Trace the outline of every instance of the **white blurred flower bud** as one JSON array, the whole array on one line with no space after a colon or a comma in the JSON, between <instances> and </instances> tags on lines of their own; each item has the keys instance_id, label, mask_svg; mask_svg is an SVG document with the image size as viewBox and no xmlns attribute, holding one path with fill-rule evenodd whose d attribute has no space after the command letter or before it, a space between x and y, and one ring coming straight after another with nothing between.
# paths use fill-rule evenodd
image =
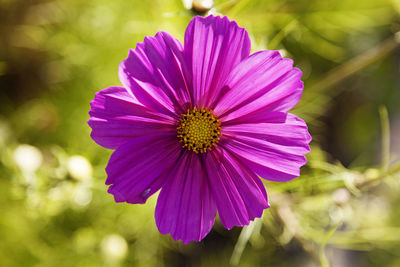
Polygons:
<instances>
[{"instance_id":1,"label":"white blurred flower bud","mask_svg":"<svg viewBox=\"0 0 400 267\"><path fill-rule=\"evenodd\" d=\"M103 253L106 257L108 259L112 261L118 261L123 259L126 255L128 250L128 246L126 240L121 236L117 234L113 234L107 236L102 240L101 247Z\"/></svg>"},{"instance_id":2,"label":"white blurred flower bud","mask_svg":"<svg viewBox=\"0 0 400 267\"><path fill-rule=\"evenodd\" d=\"M72 156L68 159L67 168L71 176L77 180L82 181L86 180L90 180L92 176L92 167L89 161L85 158L81 156L77 155L73 156Z\"/></svg>"},{"instance_id":3,"label":"white blurred flower bud","mask_svg":"<svg viewBox=\"0 0 400 267\"><path fill-rule=\"evenodd\" d=\"M213 7L214 1L212 0L193 0L193 8L197 11L203 12L207 11Z\"/></svg>"},{"instance_id":4,"label":"white blurred flower bud","mask_svg":"<svg viewBox=\"0 0 400 267\"><path fill-rule=\"evenodd\" d=\"M13 156L13 158L15 162L22 171L29 172L34 172L41 166L43 158L41 153L40 150L33 146L24 144L23 145L19 145L14 151Z\"/></svg>"},{"instance_id":5,"label":"white blurred flower bud","mask_svg":"<svg viewBox=\"0 0 400 267\"><path fill-rule=\"evenodd\" d=\"M332 197L336 205L341 206L342 206L348 203L350 199L351 196L349 191L347 189L343 188L339 188L332 193Z\"/></svg>"},{"instance_id":6,"label":"white blurred flower bud","mask_svg":"<svg viewBox=\"0 0 400 267\"><path fill-rule=\"evenodd\" d=\"M186 9L193 9L198 12L205 12L209 10L213 7L214 1L212 0L182 0L183 4Z\"/></svg>"}]
</instances>

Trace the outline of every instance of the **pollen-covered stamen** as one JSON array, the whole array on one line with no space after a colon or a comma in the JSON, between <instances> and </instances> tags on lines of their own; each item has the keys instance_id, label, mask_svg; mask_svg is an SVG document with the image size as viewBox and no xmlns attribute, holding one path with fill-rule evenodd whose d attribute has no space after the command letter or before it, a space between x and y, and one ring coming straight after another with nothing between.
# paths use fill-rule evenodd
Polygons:
<instances>
[{"instance_id":1,"label":"pollen-covered stamen","mask_svg":"<svg viewBox=\"0 0 400 267\"><path fill-rule=\"evenodd\" d=\"M181 115L180 123L177 129L177 135L180 140L183 144L183 147L193 151L196 153L203 153L211 150L213 146L217 144L220 138L221 132L220 121L213 115L212 111L205 108L197 109L196 106L193 110L188 110L186 114Z\"/></svg>"}]
</instances>

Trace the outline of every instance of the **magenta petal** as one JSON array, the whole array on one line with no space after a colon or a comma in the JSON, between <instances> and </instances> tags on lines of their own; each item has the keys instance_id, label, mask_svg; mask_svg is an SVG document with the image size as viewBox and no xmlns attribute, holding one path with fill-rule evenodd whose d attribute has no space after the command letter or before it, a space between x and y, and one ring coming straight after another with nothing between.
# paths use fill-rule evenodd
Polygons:
<instances>
[{"instance_id":1,"label":"magenta petal","mask_svg":"<svg viewBox=\"0 0 400 267\"><path fill-rule=\"evenodd\" d=\"M175 38L165 32L159 32L153 37L145 37L144 43L138 43L136 49L129 51L128 58L121 63L119 73L120 79L124 86L129 89L138 101L147 107L155 111L177 118L178 114L186 111L184 107L188 106L191 101L185 74L187 72L184 60L182 44Z\"/></svg>"},{"instance_id":2,"label":"magenta petal","mask_svg":"<svg viewBox=\"0 0 400 267\"><path fill-rule=\"evenodd\" d=\"M193 99L193 105L201 107L210 107L210 105L219 94L224 81L233 68L241 61L249 55L251 46L248 34L244 28L240 28L235 21L231 21L226 17L221 18L212 15L205 18L196 16L189 24L186 30L184 52L187 64L191 67L190 72L192 79L192 85L191 87Z\"/></svg>"},{"instance_id":3,"label":"magenta petal","mask_svg":"<svg viewBox=\"0 0 400 267\"><path fill-rule=\"evenodd\" d=\"M250 170L239 162L236 157L226 151L220 149L216 151L209 152L205 157L210 186L214 196L221 221L226 228L230 229L234 226L243 226L249 224L250 221L257 217L261 217L264 209L269 207L267 196L264 186L260 179Z\"/></svg>"},{"instance_id":4,"label":"magenta petal","mask_svg":"<svg viewBox=\"0 0 400 267\"><path fill-rule=\"evenodd\" d=\"M220 143L224 148L233 153L247 166L260 176L268 180L275 181L287 181L300 176L300 167L306 163L306 159L303 155L310 151L309 144L311 140L307 127L304 121L292 114L281 113L281 119L286 118L283 120L277 120L278 116L271 116L272 120L261 123L254 123L231 125L224 126L224 137Z\"/></svg>"},{"instance_id":5,"label":"magenta petal","mask_svg":"<svg viewBox=\"0 0 400 267\"><path fill-rule=\"evenodd\" d=\"M256 52L243 61L232 71L224 84L224 91L226 92L215 104L214 112L225 121L229 121L252 113L259 112L288 111L299 101L303 88L303 82L300 80L302 73L299 69L292 67L293 61L290 59L283 59L277 51L267 51Z\"/></svg>"},{"instance_id":6,"label":"magenta petal","mask_svg":"<svg viewBox=\"0 0 400 267\"><path fill-rule=\"evenodd\" d=\"M185 244L194 241L199 241L205 237L211 229L214 223L216 212L216 206L210 190L205 171L205 167L200 160L199 155L192 152L186 152L178 163L175 170L171 173L170 177L163 187L158 197L155 215L156 223L161 234L170 234L175 241L181 239Z\"/></svg>"},{"instance_id":7,"label":"magenta petal","mask_svg":"<svg viewBox=\"0 0 400 267\"><path fill-rule=\"evenodd\" d=\"M166 178L174 167L181 153L181 148L174 135L161 134L157 137L153 136L144 136L135 138L119 147L112 155L106 169L108 176L106 184L110 186L108 192L113 194L116 202L143 203L147 200L147 198L159 190L164 183Z\"/></svg>"},{"instance_id":8,"label":"magenta petal","mask_svg":"<svg viewBox=\"0 0 400 267\"><path fill-rule=\"evenodd\" d=\"M170 131L174 129L174 122L171 118L161 114L157 114L142 106L134 103L134 100L125 88L121 87L111 87L97 92L94 99L91 102L91 109L89 113L91 117L87 122L92 129L91 136L95 142L104 147L114 149L130 140L134 137L149 135L156 135L162 132Z\"/></svg>"}]
</instances>

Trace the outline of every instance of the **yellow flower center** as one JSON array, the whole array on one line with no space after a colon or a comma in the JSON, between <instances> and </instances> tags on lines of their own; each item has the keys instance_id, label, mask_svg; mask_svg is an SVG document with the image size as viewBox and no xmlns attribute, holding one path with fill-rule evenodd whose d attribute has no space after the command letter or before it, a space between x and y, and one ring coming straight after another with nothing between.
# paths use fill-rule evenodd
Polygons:
<instances>
[{"instance_id":1,"label":"yellow flower center","mask_svg":"<svg viewBox=\"0 0 400 267\"><path fill-rule=\"evenodd\" d=\"M211 150L213 146L217 144L220 138L221 132L220 121L213 115L212 110L208 110L207 108L197 109L196 106L193 110L188 110L186 114L181 115L180 123L177 129L177 135L180 140L183 144L183 147L193 151L196 153L203 153Z\"/></svg>"}]
</instances>

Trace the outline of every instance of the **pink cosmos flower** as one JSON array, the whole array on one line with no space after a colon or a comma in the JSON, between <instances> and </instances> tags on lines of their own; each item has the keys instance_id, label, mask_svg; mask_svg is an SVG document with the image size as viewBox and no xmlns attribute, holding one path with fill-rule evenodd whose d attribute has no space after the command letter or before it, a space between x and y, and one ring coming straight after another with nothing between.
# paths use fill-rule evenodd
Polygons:
<instances>
[{"instance_id":1,"label":"pink cosmos flower","mask_svg":"<svg viewBox=\"0 0 400 267\"><path fill-rule=\"evenodd\" d=\"M288 112L299 100L303 91L302 72L293 66L292 59L283 59L277 51L261 51L250 55L250 42L247 31L225 17L194 17L187 27L183 45L177 39L165 32L159 32L153 37L145 37L120 65L118 74L124 87L112 87L99 91L91 103L89 124L92 129L91 137L101 146L115 150L106 168L108 192L113 194L116 202L143 203L152 195L160 190L155 211L155 218L159 231L185 243L202 240L212 228L217 211L224 227L243 226L255 218L262 216L263 210L269 207L266 191L260 177L273 181L288 181L300 175L300 167L306 163L304 155L310 151L309 144L311 139L304 121Z\"/></svg>"}]
</instances>

